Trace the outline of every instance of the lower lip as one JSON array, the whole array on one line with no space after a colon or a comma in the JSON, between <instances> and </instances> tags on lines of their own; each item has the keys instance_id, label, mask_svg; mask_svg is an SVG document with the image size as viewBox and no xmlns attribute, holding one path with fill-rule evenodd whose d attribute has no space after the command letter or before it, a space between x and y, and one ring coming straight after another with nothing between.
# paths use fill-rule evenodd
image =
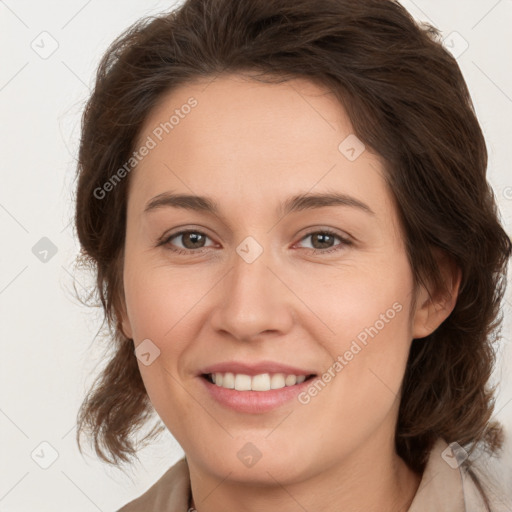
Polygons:
<instances>
[{"instance_id":1,"label":"lower lip","mask_svg":"<svg viewBox=\"0 0 512 512\"><path fill-rule=\"evenodd\" d=\"M212 383L204 377L200 377L206 388L213 398L222 405L239 412L251 413L255 414L262 413L274 410L295 398L302 391L309 386L314 379L308 379L300 384L267 391L239 391L218 386Z\"/></svg>"}]
</instances>

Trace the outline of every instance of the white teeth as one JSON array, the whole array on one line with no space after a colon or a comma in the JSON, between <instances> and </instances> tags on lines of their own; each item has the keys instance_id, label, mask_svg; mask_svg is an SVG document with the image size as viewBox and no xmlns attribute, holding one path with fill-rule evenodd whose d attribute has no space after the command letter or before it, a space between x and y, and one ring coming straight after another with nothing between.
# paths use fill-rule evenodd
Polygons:
<instances>
[{"instance_id":1,"label":"white teeth","mask_svg":"<svg viewBox=\"0 0 512 512\"><path fill-rule=\"evenodd\" d=\"M271 382L269 374L262 374L254 376L252 379L251 388L254 391L267 391L271 389Z\"/></svg>"},{"instance_id":2,"label":"white teeth","mask_svg":"<svg viewBox=\"0 0 512 512\"><path fill-rule=\"evenodd\" d=\"M296 385L297 377L294 375L288 375L287 377L286 375L285 382L286 386Z\"/></svg>"},{"instance_id":3,"label":"white teeth","mask_svg":"<svg viewBox=\"0 0 512 512\"><path fill-rule=\"evenodd\" d=\"M228 389L234 389L235 385L235 378L233 373L225 373L222 377L222 374L214 374L217 375L221 375L220 382L219 386L221 386Z\"/></svg>"},{"instance_id":4,"label":"white teeth","mask_svg":"<svg viewBox=\"0 0 512 512\"><path fill-rule=\"evenodd\" d=\"M291 386L303 383L306 379L306 375L288 375L281 373L271 374L267 373L251 376L244 374L235 374L228 372L226 373L215 373L210 375L213 383L220 387L230 389L234 389L238 391L268 391L272 389L280 389L286 386Z\"/></svg>"},{"instance_id":5,"label":"white teeth","mask_svg":"<svg viewBox=\"0 0 512 512\"><path fill-rule=\"evenodd\" d=\"M281 373L277 373L279 374L274 374L271 379L271 389L279 389L285 387L285 375Z\"/></svg>"},{"instance_id":6,"label":"white teeth","mask_svg":"<svg viewBox=\"0 0 512 512\"><path fill-rule=\"evenodd\" d=\"M251 380L252 380L250 376L242 374L236 374L235 379L235 389L239 391L244 391L251 390Z\"/></svg>"}]
</instances>

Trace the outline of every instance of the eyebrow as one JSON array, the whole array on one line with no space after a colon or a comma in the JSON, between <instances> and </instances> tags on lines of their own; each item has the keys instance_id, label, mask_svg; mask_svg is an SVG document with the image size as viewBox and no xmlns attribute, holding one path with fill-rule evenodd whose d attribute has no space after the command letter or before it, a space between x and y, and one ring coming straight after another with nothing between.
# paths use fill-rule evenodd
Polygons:
<instances>
[{"instance_id":1,"label":"eyebrow","mask_svg":"<svg viewBox=\"0 0 512 512\"><path fill-rule=\"evenodd\" d=\"M289 198L279 205L278 212L280 215L284 216L290 213L311 209L333 206L343 206L356 208L368 214L375 215L375 212L365 203L349 195L335 192L331 193L300 194ZM211 198L205 196L201 196L186 194L178 194L170 192L164 192L151 199L147 204L143 212L147 213L165 207L179 208L194 211L206 212L220 217L220 209L217 203Z\"/></svg>"}]
</instances>

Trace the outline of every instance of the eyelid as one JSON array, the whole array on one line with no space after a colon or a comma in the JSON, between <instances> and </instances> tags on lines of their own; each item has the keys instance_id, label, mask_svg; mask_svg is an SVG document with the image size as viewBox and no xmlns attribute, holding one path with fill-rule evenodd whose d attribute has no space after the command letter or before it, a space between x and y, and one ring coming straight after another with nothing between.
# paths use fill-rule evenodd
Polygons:
<instances>
[{"instance_id":1,"label":"eyelid","mask_svg":"<svg viewBox=\"0 0 512 512\"><path fill-rule=\"evenodd\" d=\"M316 233L324 233L329 234L347 242L355 241L352 236L345 232L339 232L337 229L325 226L319 226L314 226L306 229L305 233L299 238L299 242L300 241L309 236Z\"/></svg>"}]
</instances>

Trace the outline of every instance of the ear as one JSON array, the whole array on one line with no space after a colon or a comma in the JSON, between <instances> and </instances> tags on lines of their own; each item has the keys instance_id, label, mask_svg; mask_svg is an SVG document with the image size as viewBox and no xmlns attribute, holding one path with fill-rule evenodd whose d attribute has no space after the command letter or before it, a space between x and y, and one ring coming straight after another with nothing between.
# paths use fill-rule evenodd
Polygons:
<instances>
[{"instance_id":1,"label":"ear","mask_svg":"<svg viewBox=\"0 0 512 512\"><path fill-rule=\"evenodd\" d=\"M417 339L423 338L434 332L451 313L455 306L457 299L461 280L462 272L453 259L440 249L435 248L434 253L445 287L445 291L436 289L427 290L424 286L420 286L417 293L416 299L416 308L413 316L412 327L412 338Z\"/></svg>"},{"instance_id":2,"label":"ear","mask_svg":"<svg viewBox=\"0 0 512 512\"><path fill-rule=\"evenodd\" d=\"M124 281L123 271L124 267L124 249L116 259L116 287L117 293L114 302L114 309L117 320L117 326L122 332L125 337L129 339L133 339L133 330L128 316L125 298Z\"/></svg>"},{"instance_id":3,"label":"ear","mask_svg":"<svg viewBox=\"0 0 512 512\"><path fill-rule=\"evenodd\" d=\"M126 309L126 305L124 299L124 295L121 300L121 304L119 310L117 314L119 319L119 323L121 330L125 337L129 339L133 339L133 334L131 324L129 320L128 315Z\"/></svg>"}]
</instances>

